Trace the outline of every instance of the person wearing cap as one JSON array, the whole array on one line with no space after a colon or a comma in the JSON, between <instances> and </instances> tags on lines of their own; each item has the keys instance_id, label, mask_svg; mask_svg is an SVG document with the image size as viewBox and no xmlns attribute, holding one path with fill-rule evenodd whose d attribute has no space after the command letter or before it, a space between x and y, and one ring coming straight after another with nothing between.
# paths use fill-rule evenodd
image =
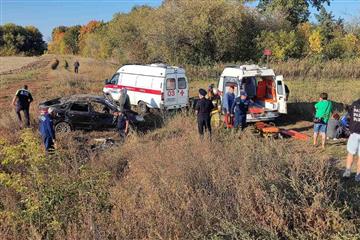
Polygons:
<instances>
[{"instance_id":1,"label":"person wearing cap","mask_svg":"<svg viewBox=\"0 0 360 240\"><path fill-rule=\"evenodd\" d=\"M23 127L22 122L21 111L23 111L23 115L24 113L26 127L30 127L30 118L29 111L30 105L33 100L33 98L29 90L27 85L24 85L22 89L17 90L17 91L12 101L12 105L14 105L18 119L20 127L21 128Z\"/></svg>"},{"instance_id":2,"label":"person wearing cap","mask_svg":"<svg viewBox=\"0 0 360 240\"><path fill-rule=\"evenodd\" d=\"M55 132L53 124L52 116L54 113L54 109L50 107L49 109L44 108L40 110L39 125L39 129L45 148L46 152L48 153L54 150L55 140Z\"/></svg>"},{"instance_id":3,"label":"person wearing cap","mask_svg":"<svg viewBox=\"0 0 360 240\"><path fill-rule=\"evenodd\" d=\"M214 107L214 106L211 100L205 98L206 94L207 94L206 90L202 89L199 89L199 99L196 104L195 109L197 115L198 131L201 137L202 136L204 135L204 130L207 130L211 136L210 114Z\"/></svg>"},{"instance_id":4,"label":"person wearing cap","mask_svg":"<svg viewBox=\"0 0 360 240\"><path fill-rule=\"evenodd\" d=\"M241 91L239 97L235 98L231 108L231 113L233 117L235 114L235 119L234 128L238 129L241 124L241 130L244 130L246 126L246 120L247 114L249 107L250 102L247 98L247 94L245 91Z\"/></svg>"},{"instance_id":5,"label":"person wearing cap","mask_svg":"<svg viewBox=\"0 0 360 240\"><path fill-rule=\"evenodd\" d=\"M120 139L120 140L122 143L124 142L126 137L128 133L129 127L129 121L124 111L126 110L122 110L118 112L115 112L114 115L117 116L117 129L119 133Z\"/></svg>"}]
</instances>

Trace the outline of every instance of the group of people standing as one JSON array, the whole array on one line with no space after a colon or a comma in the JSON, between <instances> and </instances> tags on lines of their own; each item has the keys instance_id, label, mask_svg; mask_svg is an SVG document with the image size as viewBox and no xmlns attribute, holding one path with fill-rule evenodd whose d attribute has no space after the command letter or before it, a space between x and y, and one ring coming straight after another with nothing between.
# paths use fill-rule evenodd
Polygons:
<instances>
[{"instance_id":1,"label":"group of people standing","mask_svg":"<svg viewBox=\"0 0 360 240\"><path fill-rule=\"evenodd\" d=\"M250 103L250 102L245 91L240 91L240 96L236 97L234 93L234 86L230 86L228 91L225 94L222 101L222 110L225 115L225 118L234 119L233 125L234 129L239 129L244 130L246 127L246 118ZM203 89L199 89L199 99L196 104L195 109L197 115L198 129L200 136L204 136L204 131L207 130L211 136L211 113L217 106L213 102L220 103L220 96L217 89L210 85L208 92Z\"/></svg>"},{"instance_id":2,"label":"group of people standing","mask_svg":"<svg viewBox=\"0 0 360 240\"><path fill-rule=\"evenodd\" d=\"M322 148L325 148L327 137L327 133L331 134L333 138L343 135L349 135L349 138L347 142L347 149L348 153L346 161L346 167L342 177L350 177L351 173L351 167L356 156L358 156L357 169L355 177L355 181L360 182L360 99L359 99L352 103L347 112L340 120L339 114L334 114L331 120L331 115L333 111L333 107L331 101L328 100L328 93L321 93L319 102L315 103L314 131L313 143L316 147L319 135L321 136L321 144Z\"/></svg>"}]
</instances>

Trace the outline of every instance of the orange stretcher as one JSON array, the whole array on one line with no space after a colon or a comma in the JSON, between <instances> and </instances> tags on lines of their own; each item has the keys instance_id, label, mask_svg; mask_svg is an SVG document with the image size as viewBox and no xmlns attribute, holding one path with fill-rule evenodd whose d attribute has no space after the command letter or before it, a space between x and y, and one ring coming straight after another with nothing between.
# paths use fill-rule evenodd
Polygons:
<instances>
[{"instance_id":1,"label":"orange stretcher","mask_svg":"<svg viewBox=\"0 0 360 240\"><path fill-rule=\"evenodd\" d=\"M262 135L267 137L272 136L279 136L279 135L291 137L295 139L306 141L307 141L311 138L308 135L298 132L294 130L288 130L279 128L274 125L262 122L258 122L256 123L255 124L255 129L262 134Z\"/></svg>"}]
</instances>

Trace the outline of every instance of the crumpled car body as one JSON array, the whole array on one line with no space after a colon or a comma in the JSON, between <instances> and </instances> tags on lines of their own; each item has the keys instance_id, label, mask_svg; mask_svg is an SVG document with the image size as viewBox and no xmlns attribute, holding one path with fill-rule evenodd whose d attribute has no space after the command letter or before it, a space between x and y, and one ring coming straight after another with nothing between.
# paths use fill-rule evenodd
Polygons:
<instances>
[{"instance_id":1,"label":"crumpled car body","mask_svg":"<svg viewBox=\"0 0 360 240\"><path fill-rule=\"evenodd\" d=\"M112 114L119 110L117 106L102 96L88 95L83 95L73 95L71 96L53 99L39 104L40 108L52 107L54 110L54 115L53 120L56 132L66 132L74 130L94 130L98 131L107 130L113 130L116 128L117 118ZM131 125L135 125L144 119L135 112L130 110L125 112L129 120Z\"/></svg>"}]
</instances>

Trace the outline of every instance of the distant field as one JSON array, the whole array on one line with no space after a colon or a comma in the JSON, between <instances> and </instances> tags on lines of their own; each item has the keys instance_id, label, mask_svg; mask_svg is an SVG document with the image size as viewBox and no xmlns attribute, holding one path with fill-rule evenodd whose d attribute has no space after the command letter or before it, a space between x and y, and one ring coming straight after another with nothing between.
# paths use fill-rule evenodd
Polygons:
<instances>
[{"instance_id":1,"label":"distant field","mask_svg":"<svg viewBox=\"0 0 360 240\"><path fill-rule=\"evenodd\" d=\"M0 57L0 74L6 72L20 68L38 60L40 58L38 57Z\"/></svg>"}]
</instances>

